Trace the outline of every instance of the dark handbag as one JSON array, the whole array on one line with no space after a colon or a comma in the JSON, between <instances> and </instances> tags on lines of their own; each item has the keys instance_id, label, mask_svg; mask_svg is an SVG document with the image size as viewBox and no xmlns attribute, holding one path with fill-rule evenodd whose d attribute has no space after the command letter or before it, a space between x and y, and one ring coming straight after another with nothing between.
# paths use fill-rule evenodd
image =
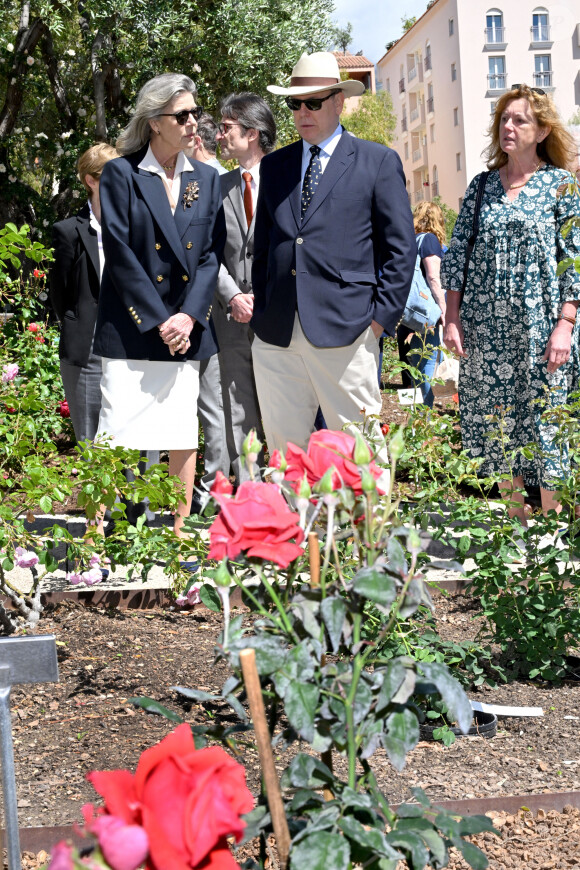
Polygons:
<instances>
[{"instance_id":1,"label":"dark handbag","mask_svg":"<svg viewBox=\"0 0 580 870\"><path fill-rule=\"evenodd\" d=\"M464 266L463 279L461 291L460 304L461 304L467 281L468 270L473 250L479 231L479 218L484 191L490 171L483 171L480 176L476 196L473 218L472 233L468 240L466 248L466 257Z\"/></svg>"},{"instance_id":2,"label":"dark handbag","mask_svg":"<svg viewBox=\"0 0 580 870\"><path fill-rule=\"evenodd\" d=\"M420 247L424 234L417 235L417 246L418 250L412 282L405 308L401 319L401 323L415 332L423 332L426 328L435 327L441 316L441 310L433 298L431 291L422 273Z\"/></svg>"}]
</instances>

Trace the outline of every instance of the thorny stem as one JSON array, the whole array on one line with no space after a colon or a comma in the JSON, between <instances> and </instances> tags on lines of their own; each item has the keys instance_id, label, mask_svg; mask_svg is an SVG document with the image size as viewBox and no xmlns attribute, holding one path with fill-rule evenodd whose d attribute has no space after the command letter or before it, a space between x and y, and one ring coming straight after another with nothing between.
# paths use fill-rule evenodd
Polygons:
<instances>
[{"instance_id":1,"label":"thorny stem","mask_svg":"<svg viewBox=\"0 0 580 870\"><path fill-rule=\"evenodd\" d=\"M224 621L223 647L226 652L228 648L229 636L230 612L230 587L218 586L218 593L220 596L223 605Z\"/></svg>"},{"instance_id":2,"label":"thorny stem","mask_svg":"<svg viewBox=\"0 0 580 870\"><path fill-rule=\"evenodd\" d=\"M353 662L353 668L351 686L347 697L345 701L344 700L346 716L347 744L348 748L348 786L354 790L356 786L356 739L354 717L354 706L359 683L364 663L365 656L357 653L354 657ZM354 617L353 628L353 641L355 645L360 644L360 638L362 617L362 613L356 613Z\"/></svg>"}]
</instances>

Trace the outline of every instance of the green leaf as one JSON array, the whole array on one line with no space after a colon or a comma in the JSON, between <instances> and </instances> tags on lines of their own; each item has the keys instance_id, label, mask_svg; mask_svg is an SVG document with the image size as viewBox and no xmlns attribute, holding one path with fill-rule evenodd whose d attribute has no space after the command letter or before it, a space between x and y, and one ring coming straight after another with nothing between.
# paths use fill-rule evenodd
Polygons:
<instances>
[{"instance_id":1,"label":"green leaf","mask_svg":"<svg viewBox=\"0 0 580 870\"><path fill-rule=\"evenodd\" d=\"M459 838L453 838L453 844L462 854L464 858L474 870L485 870L489 865L488 859L481 850L471 843Z\"/></svg>"},{"instance_id":2,"label":"green leaf","mask_svg":"<svg viewBox=\"0 0 580 870\"><path fill-rule=\"evenodd\" d=\"M420 835L433 856L438 862L440 866L445 867L448 861L448 855L447 848L443 839L432 828L429 830L421 830Z\"/></svg>"},{"instance_id":3,"label":"green leaf","mask_svg":"<svg viewBox=\"0 0 580 870\"><path fill-rule=\"evenodd\" d=\"M319 698L319 690L315 684L293 681L288 687L284 699L285 712L292 727L306 740L311 743L314 738L314 721Z\"/></svg>"},{"instance_id":4,"label":"green leaf","mask_svg":"<svg viewBox=\"0 0 580 870\"><path fill-rule=\"evenodd\" d=\"M354 578L353 590L364 598L382 607L389 609L396 598L397 593L394 579L389 575L372 567L367 567L360 570Z\"/></svg>"},{"instance_id":5,"label":"green leaf","mask_svg":"<svg viewBox=\"0 0 580 870\"><path fill-rule=\"evenodd\" d=\"M292 847L290 853L290 866L291 870L329 870L348 870L350 863L350 852L348 841L340 835L324 831L320 831L301 840L297 845Z\"/></svg>"},{"instance_id":6,"label":"green leaf","mask_svg":"<svg viewBox=\"0 0 580 870\"><path fill-rule=\"evenodd\" d=\"M169 689L191 700L200 701L208 701L217 702L221 700L220 696L205 691L177 686L173 686Z\"/></svg>"},{"instance_id":7,"label":"green leaf","mask_svg":"<svg viewBox=\"0 0 580 870\"><path fill-rule=\"evenodd\" d=\"M39 505L43 513L48 514L52 511L52 501L49 496L45 494L39 500Z\"/></svg>"},{"instance_id":8,"label":"green leaf","mask_svg":"<svg viewBox=\"0 0 580 870\"><path fill-rule=\"evenodd\" d=\"M184 720L177 714L162 705L153 699L141 696L141 697L127 699L130 703L145 710L146 712L163 716L171 721L178 723L182 723Z\"/></svg>"},{"instance_id":9,"label":"green leaf","mask_svg":"<svg viewBox=\"0 0 580 870\"><path fill-rule=\"evenodd\" d=\"M327 630L332 647L334 653L339 649L346 612L346 604L342 598L333 598L329 597L324 599L321 603L320 608L322 619Z\"/></svg>"},{"instance_id":10,"label":"green leaf","mask_svg":"<svg viewBox=\"0 0 580 870\"><path fill-rule=\"evenodd\" d=\"M461 817L458 823L461 835L469 835L478 834L484 832L493 832L494 830L492 820L488 817L484 815L475 815L473 816Z\"/></svg>"},{"instance_id":11,"label":"green leaf","mask_svg":"<svg viewBox=\"0 0 580 870\"><path fill-rule=\"evenodd\" d=\"M419 739L419 725L415 715L409 708L402 711L393 713L388 716L385 723L386 734L384 741L385 749L394 767L399 771L403 769L406 757L406 753L415 747Z\"/></svg>"},{"instance_id":12,"label":"green leaf","mask_svg":"<svg viewBox=\"0 0 580 870\"><path fill-rule=\"evenodd\" d=\"M292 787L297 788L319 788L329 783L333 783L333 774L323 762L312 756L300 752L292 761L282 776L282 784L284 788Z\"/></svg>"},{"instance_id":13,"label":"green leaf","mask_svg":"<svg viewBox=\"0 0 580 870\"><path fill-rule=\"evenodd\" d=\"M412 869L421 870L425 867L429 859L429 854L420 836L410 831L399 831L396 829L386 834L386 839L391 845L399 848L409 855Z\"/></svg>"},{"instance_id":14,"label":"green leaf","mask_svg":"<svg viewBox=\"0 0 580 870\"><path fill-rule=\"evenodd\" d=\"M215 587L208 584L203 584L200 588L199 593L202 603L209 609L215 612L220 612L222 609L222 604L221 599L217 590Z\"/></svg>"},{"instance_id":15,"label":"green leaf","mask_svg":"<svg viewBox=\"0 0 580 870\"><path fill-rule=\"evenodd\" d=\"M245 709L242 704L237 697L232 694L228 694L226 699L229 704L236 713L242 722L246 723L248 719Z\"/></svg>"},{"instance_id":16,"label":"green leaf","mask_svg":"<svg viewBox=\"0 0 580 870\"><path fill-rule=\"evenodd\" d=\"M366 829L361 823L351 816L344 816L338 824L343 833L352 840L356 844L355 848L358 853L358 845L369 850L375 855L379 855L391 859L401 858L401 856L388 842L385 834L374 828Z\"/></svg>"},{"instance_id":17,"label":"green leaf","mask_svg":"<svg viewBox=\"0 0 580 870\"><path fill-rule=\"evenodd\" d=\"M418 666L427 678L434 683L443 700L447 706L453 720L457 722L460 729L465 735L472 724L473 713L469 699L460 684L454 679L446 666L438 662L421 662Z\"/></svg>"},{"instance_id":18,"label":"green leaf","mask_svg":"<svg viewBox=\"0 0 580 870\"><path fill-rule=\"evenodd\" d=\"M376 708L378 712L391 703L405 703L414 691L416 676L414 670L405 666L401 659L394 659L384 670L384 676L382 685L377 700Z\"/></svg>"}]
</instances>

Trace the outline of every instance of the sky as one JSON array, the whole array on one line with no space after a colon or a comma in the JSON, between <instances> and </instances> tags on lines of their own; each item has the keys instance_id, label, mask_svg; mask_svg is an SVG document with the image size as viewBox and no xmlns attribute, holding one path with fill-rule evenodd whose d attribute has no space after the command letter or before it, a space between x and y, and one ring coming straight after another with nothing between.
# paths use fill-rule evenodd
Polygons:
<instances>
[{"instance_id":1,"label":"sky","mask_svg":"<svg viewBox=\"0 0 580 870\"><path fill-rule=\"evenodd\" d=\"M331 17L341 26L345 26L349 21L353 26L353 39L349 49L354 54L362 49L363 53L371 62L376 63L385 54L385 44L400 37L403 32L401 21L402 17L420 16L427 9L427 0L376 0L376 2L365 2L357 0L335 0L335 11Z\"/></svg>"}]
</instances>

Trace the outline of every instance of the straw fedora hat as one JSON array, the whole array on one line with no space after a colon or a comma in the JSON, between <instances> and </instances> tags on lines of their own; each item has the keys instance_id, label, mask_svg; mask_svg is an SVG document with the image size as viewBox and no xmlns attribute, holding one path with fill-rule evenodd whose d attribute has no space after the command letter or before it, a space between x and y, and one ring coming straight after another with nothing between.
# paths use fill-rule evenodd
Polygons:
<instances>
[{"instance_id":1,"label":"straw fedora hat","mask_svg":"<svg viewBox=\"0 0 580 870\"><path fill-rule=\"evenodd\" d=\"M304 52L294 67L291 74L290 87L285 88L274 85L267 86L267 90L273 94L287 96L315 94L330 89L342 90L347 96L361 95L365 89L363 82L351 79L341 81L338 64L335 56L329 52L316 52L309 55Z\"/></svg>"}]
</instances>

